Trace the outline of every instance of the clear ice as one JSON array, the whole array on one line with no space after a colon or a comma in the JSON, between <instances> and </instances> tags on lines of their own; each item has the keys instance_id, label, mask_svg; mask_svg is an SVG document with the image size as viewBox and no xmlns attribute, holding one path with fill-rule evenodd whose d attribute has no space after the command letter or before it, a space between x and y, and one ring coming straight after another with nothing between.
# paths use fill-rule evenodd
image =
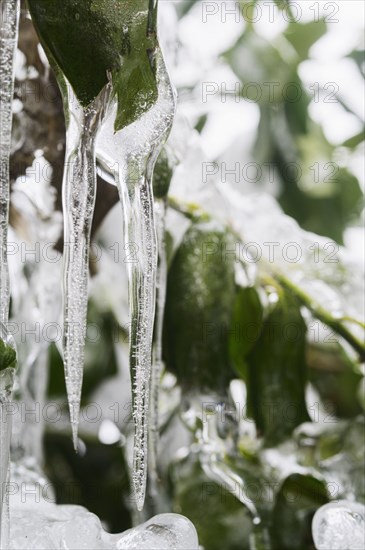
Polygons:
<instances>
[{"instance_id":1,"label":"clear ice","mask_svg":"<svg viewBox=\"0 0 365 550\"><path fill-rule=\"evenodd\" d=\"M156 281L156 308L154 334L152 370L151 381L151 398L149 428L149 470L151 492L152 496L156 489L157 475L157 458L159 434L159 388L162 369L162 343L163 325L166 296L167 274L166 241L165 243L166 215L166 202L163 198L155 201L155 214L157 234L158 252L158 263Z\"/></svg>"},{"instance_id":2,"label":"clear ice","mask_svg":"<svg viewBox=\"0 0 365 550\"><path fill-rule=\"evenodd\" d=\"M0 321L6 325L9 313L9 275L7 257L7 246L10 186L9 177L9 163L11 142L12 120L12 107L14 87L14 60L17 43L19 15L19 0L1 0L0 25L0 256Z\"/></svg>"},{"instance_id":3,"label":"clear ice","mask_svg":"<svg viewBox=\"0 0 365 550\"><path fill-rule=\"evenodd\" d=\"M66 154L63 187L64 235L64 340L63 345L65 376L74 444L76 450L78 445L78 429L83 373L88 293L88 280L90 235L96 196L96 175L95 140L108 106L111 89L110 85L106 86L89 106L84 108L80 105L68 84L68 104L64 106L68 114L68 124L66 138Z\"/></svg>"},{"instance_id":4,"label":"clear ice","mask_svg":"<svg viewBox=\"0 0 365 550\"><path fill-rule=\"evenodd\" d=\"M318 509L314 516L312 523L312 532L315 545L317 550L364 550L365 546L365 505L358 503L345 500L327 504Z\"/></svg>"},{"instance_id":5,"label":"clear ice","mask_svg":"<svg viewBox=\"0 0 365 550\"><path fill-rule=\"evenodd\" d=\"M196 531L192 523L186 517L176 514L163 514L155 517L133 529L120 534L111 535L104 531L99 519L93 514L80 506L59 506L42 501L35 505L33 500L32 504L18 504L11 508L12 518L10 550L78 550L82 549L105 550L165 550L197 550L199 546Z\"/></svg>"},{"instance_id":6,"label":"clear ice","mask_svg":"<svg viewBox=\"0 0 365 550\"><path fill-rule=\"evenodd\" d=\"M40 338L25 338L19 346L18 361L21 366L18 383L19 387L16 399L21 399L27 409L31 409L37 402L42 408L45 403L48 380L48 367L50 338L46 335L47 327L59 319L61 306L61 262L50 262L42 253L39 258L27 257L25 263L17 256L17 268L15 268L13 255L10 272L12 287L12 317L19 323L28 323L32 326L40 326ZM37 156L33 164L24 176L19 177L13 185L11 198L12 204L21 214L27 229L27 240L34 248L38 242L42 250L51 242L58 242L62 229L62 214L55 210L56 191L51 185L50 178L39 179L35 176L37 167L41 167L40 173L49 173L50 165L43 156ZM17 459L17 468L23 460L29 462L31 456L35 464L41 465L43 453L42 441L44 424L43 420L30 415L24 424L20 412L14 416L12 443ZM11 240L21 247L21 237L12 231Z\"/></svg>"},{"instance_id":7,"label":"clear ice","mask_svg":"<svg viewBox=\"0 0 365 550\"><path fill-rule=\"evenodd\" d=\"M19 1L0 0L0 122L0 312L1 332L0 337L5 343L10 344L6 331L8 321L10 296L9 291L9 274L7 256L7 249L10 187L9 169L12 123L12 107L14 87L14 60L18 35L19 9ZM11 419L8 415L8 406L12 399L12 395L14 379L14 369L8 368L0 373L0 405L1 409L0 444L0 549L7 548L9 523L8 501L5 489L9 474L11 427Z\"/></svg>"},{"instance_id":8,"label":"clear ice","mask_svg":"<svg viewBox=\"0 0 365 550\"><path fill-rule=\"evenodd\" d=\"M132 478L137 509L142 510L145 496L147 473L147 450L150 384L152 364L152 347L156 294L156 274L158 259L158 252L152 184L152 176L155 163L171 128L175 112L176 97L160 50L156 54L158 93L158 102L146 113L142 114L138 120L114 135L114 123L116 112L116 106L106 121L99 136L97 144L97 155L101 170L113 174L119 193L124 213L124 231L129 281L130 325L130 362L133 403L133 415L135 427L133 466Z\"/></svg>"},{"instance_id":9,"label":"clear ice","mask_svg":"<svg viewBox=\"0 0 365 550\"><path fill-rule=\"evenodd\" d=\"M6 491L10 476L10 447L12 428L12 422L11 405L14 385L15 371L12 367L10 367L0 371L0 549L4 550L8 548L9 527L9 504L7 490ZM9 346L14 347L13 339L7 335L5 328L0 322L0 338Z\"/></svg>"}]
</instances>

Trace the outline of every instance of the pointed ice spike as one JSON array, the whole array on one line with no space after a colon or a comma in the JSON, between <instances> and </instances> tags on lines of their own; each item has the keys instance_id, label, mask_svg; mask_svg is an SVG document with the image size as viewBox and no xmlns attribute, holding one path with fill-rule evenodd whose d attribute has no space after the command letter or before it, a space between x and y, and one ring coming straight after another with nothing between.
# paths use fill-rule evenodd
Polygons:
<instances>
[{"instance_id":1,"label":"pointed ice spike","mask_svg":"<svg viewBox=\"0 0 365 550\"><path fill-rule=\"evenodd\" d=\"M148 424L150 420L150 391L152 364L152 343L155 313L156 291L156 274L158 254L152 183L152 176L154 165L171 128L175 111L175 96L161 54L157 60L157 71L159 94L159 99L154 110L145 117L150 116L149 124L152 138L145 137L146 142L140 144L139 166L136 170L133 153L128 160L127 180L121 183L127 186L129 208L125 209L126 201L126 194L122 192L121 195L125 210L128 223L126 234L129 242L136 245L139 257L130 267L130 302L131 320L130 343L130 361L133 401L133 415L135 427L133 470L133 481L137 510L142 510L145 498L148 458ZM130 176L131 172L138 175L136 184ZM144 177L137 171L144 167Z\"/></svg>"},{"instance_id":2,"label":"pointed ice spike","mask_svg":"<svg viewBox=\"0 0 365 550\"><path fill-rule=\"evenodd\" d=\"M133 263L130 268L131 276L130 306L132 323L130 334L130 363L133 393L133 414L135 426L135 438L133 464L133 480L137 506L138 510L142 510L144 502L146 479L147 457L147 431L149 411L149 391L151 367L152 342L155 307L155 294L157 259L157 242L154 221L153 199L151 178L143 176L138 186L135 190L135 199L131 207L131 214L129 226L129 242L137 244L137 255L138 261Z\"/></svg>"},{"instance_id":3,"label":"pointed ice spike","mask_svg":"<svg viewBox=\"0 0 365 550\"><path fill-rule=\"evenodd\" d=\"M11 143L12 119L12 107L14 88L14 60L17 43L19 18L19 0L0 0L0 324L0 339L9 344L6 329L8 323L10 295L9 286L9 275L7 257L7 249L10 187L9 166ZM14 368L7 368L0 373L0 406L1 410L0 443L0 546L1 550L9 548L9 502L8 495L3 491L9 478L11 427L11 419L7 413L7 404L11 402L14 376Z\"/></svg>"},{"instance_id":4,"label":"pointed ice spike","mask_svg":"<svg viewBox=\"0 0 365 550\"><path fill-rule=\"evenodd\" d=\"M18 35L19 11L19 0L0 0L0 321L6 325L8 321L9 309L9 276L6 250L7 248L9 205L9 162L11 142L12 118L12 107L14 87L14 60Z\"/></svg>"},{"instance_id":5,"label":"pointed ice spike","mask_svg":"<svg viewBox=\"0 0 365 550\"><path fill-rule=\"evenodd\" d=\"M74 96L68 98L69 120L66 137L66 155L63 185L64 237L64 291L63 295L64 321L64 367L74 447L77 452L78 445L78 429L83 373L88 294L88 278L90 234L95 202L96 188L95 140L109 102L110 90L109 84L88 107L84 108L79 104ZM69 96L72 92L68 85Z\"/></svg>"},{"instance_id":6,"label":"pointed ice spike","mask_svg":"<svg viewBox=\"0 0 365 550\"><path fill-rule=\"evenodd\" d=\"M130 365L132 385L133 415L135 426L134 450L132 481L138 510L142 510L144 504L147 474L147 441L148 435L147 430L150 416L149 407L150 383L152 363L152 342L156 294L156 272L158 255L154 213L154 206L152 184L152 175L155 162L169 134L175 113L176 99L164 62L161 51L157 50L156 55L158 94L158 102L136 121L119 132L114 133L114 123L116 112L116 107L104 124L97 145L98 160L102 170L112 174L117 184L124 213L124 234L128 260L130 316L131 323L130 338Z\"/></svg>"},{"instance_id":7,"label":"pointed ice spike","mask_svg":"<svg viewBox=\"0 0 365 550\"><path fill-rule=\"evenodd\" d=\"M162 367L162 338L167 279L167 270L165 232L166 203L165 199L155 200L155 212L157 233L158 249L158 262L156 284L156 308L153 349L153 358L151 380L151 396L150 415L149 438L149 461L150 491L152 496L155 494L157 481L157 458L159 434L159 389Z\"/></svg>"}]
</instances>

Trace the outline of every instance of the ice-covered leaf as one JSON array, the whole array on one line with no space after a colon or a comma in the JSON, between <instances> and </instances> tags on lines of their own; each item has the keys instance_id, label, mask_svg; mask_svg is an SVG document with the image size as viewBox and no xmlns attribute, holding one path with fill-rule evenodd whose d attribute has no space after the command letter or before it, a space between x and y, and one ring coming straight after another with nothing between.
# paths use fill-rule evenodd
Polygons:
<instances>
[{"instance_id":1,"label":"ice-covered leaf","mask_svg":"<svg viewBox=\"0 0 365 550\"><path fill-rule=\"evenodd\" d=\"M184 387L207 389L224 389L232 375L229 358L228 337L231 321L231 314L235 293L234 268L234 243L231 235L220 226L208 222L193 225L185 235L183 241L174 258L168 277L165 323L165 352L167 368L174 372Z\"/></svg>"},{"instance_id":2,"label":"ice-covered leaf","mask_svg":"<svg viewBox=\"0 0 365 550\"><path fill-rule=\"evenodd\" d=\"M176 162L172 154L164 147L161 152L156 162L153 179L153 187L154 195L155 199L163 198L167 196L173 174L173 172Z\"/></svg>"},{"instance_id":3,"label":"ice-covered leaf","mask_svg":"<svg viewBox=\"0 0 365 550\"><path fill-rule=\"evenodd\" d=\"M174 470L174 489L174 498L175 506L194 523L197 530L200 544L205 548L212 550L219 550L226 548L232 550L249 549L249 539L252 528L252 518L248 509L224 487L211 480L203 471L198 462L177 465Z\"/></svg>"},{"instance_id":4,"label":"ice-covered leaf","mask_svg":"<svg viewBox=\"0 0 365 550\"><path fill-rule=\"evenodd\" d=\"M283 483L277 496L273 512L271 529L274 547L284 550L300 550L306 547L310 544L311 520L313 512L320 506L328 502L328 497L325 483L310 475L292 474Z\"/></svg>"},{"instance_id":5,"label":"ice-covered leaf","mask_svg":"<svg viewBox=\"0 0 365 550\"><path fill-rule=\"evenodd\" d=\"M12 347L7 344L0 338L0 372L8 368L12 368L15 369L17 361L16 360L16 351Z\"/></svg>"},{"instance_id":6,"label":"ice-covered leaf","mask_svg":"<svg viewBox=\"0 0 365 550\"><path fill-rule=\"evenodd\" d=\"M230 336L230 354L235 368L242 377L246 379L247 373L246 356L256 343L260 336L263 322L263 307L256 289L252 287L246 288L239 288L233 308L233 314L231 331Z\"/></svg>"},{"instance_id":7,"label":"ice-covered leaf","mask_svg":"<svg viewBox=\"0 0 365 550\"><path fill-rule=\"evenodd\" d=\"M290 23L284 34L284 35L294 48L299 56L300 60L305 60L308 56L309 50L314 43L326 33L327 26L323 18L315 21L311 21L307 23L300 23L294 22Z\"/></svg>"},{"instance_id":8,"label":"ice-covered leaf","mask_svg":"<svg viewBox=\"0 0 365 550\"><path fill-rule=\"evenodd\" d=\"M280 293L277 303L273 304L272 309L265 319L259 339L247 357L248 368L247 372L249 405L258 429L264 436L268 445L275 444L289 436L293 429L302 422L309 419L305 402L306 367L305 352L306 326L301 314L299 304L293 296L288 293Z\"/></svg>"},{"instance_id":9,"label":"ice-covered leaf","mask_svg":"<svg viewBox=\"0 0 365 550\"><path fill-rule=\"evenodd\" d=\"M35 27L53 63L64 75L71 85L79 102L85 107L95 99L108 82L111 74L114 91L118 99L118 111L114 128L118 130L130 124L151 107L157 99L157 88L153 56L157 43L148 0L113 0L109 2L102 0L27 0Z\"/></svg>"},{"instance_id":10,"label":"ice-covered leaf","mask_svg":"<svg viewBox=\"0 0 365 550\"><path fill-rule=\"evenodd\" d=\"M338 336L330 329L324 327L324 342L319 343L315 342L311 342L307 349L307 363L309 367L309 378L312 383L318 392L322 400L326 405L330 417L335 419L335 415L343 418L354 417L361 412L360 402L353 397L358 393L359 384L363 377L360 371L358 364L348 355L343 347L338 340ZM318 332L317 329L320 325L319 321L310 323L311 331ZM319 337L314 333L315 338Z\"/></svg>"}]
</instances>

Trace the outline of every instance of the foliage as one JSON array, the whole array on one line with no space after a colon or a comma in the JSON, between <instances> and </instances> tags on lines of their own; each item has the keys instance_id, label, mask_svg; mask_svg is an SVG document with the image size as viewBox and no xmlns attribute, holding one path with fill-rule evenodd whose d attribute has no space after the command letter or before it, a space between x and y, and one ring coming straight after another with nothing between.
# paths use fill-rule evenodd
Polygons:
<instances>
[{"instance_id":1,"label":"foliage","mask_svg":"<svg viewBox=\"0 0 365 550\"><path fill-rule=\"evenodd\" d=\"M17 364L16 355L16 351L10 346L6 343L0 338L0 371L4 371L5 369L10 368L15 369Z\"/></svg>"},{"instance_id":2,"label":"foliage","mask_svg":"<svg viewBox=\"0 0 365 550\"><path fill-rule=\"evenodd\" d=\"M147 502L147 514L169 510L186 514L195 524L205 550L268 548L284 550L312 548L310 524L314 511L328 500L349 497L365 501L362 455L364 450L364 380L361 365L365 354L357 263L351 263L344 249L337 247L334 264L326 262L328 241L317 236L323 234L341 244L348 224L359 219L362 195L359 182L349 163L336 164L340 155L350 158L361 146L364 136L358 132L338 145L331 143L321 125L311 115L312 98L301 77L301 65L310 58L312 46L329 31L323 18L316 22L291 21L273 41L264 37L253 23L247 20L240 35L214 62L229 68L240 81L243 101L255 102L261 117L249 161L274 166L280 185L271 193L291 219L284 216L271 196L264 210L248 196L233 194L229 186L196 185L196 170L201 175L202 155L198 145L210 123L213 112L201 104L192 122L197 130L193 143L181 145L185 132L177 123L178 145L171 139L172 160L165 148L157 164L154 185L156 199L164 200L169 189L167 230L168 278L164 333L164 370L162 381L159 503ZM72 1L61 15L58 3L49 0L49 9L54 11L52 36L45 36L43 2L28 0L39 32L82 103L89 104L107 83L107 71L111 71L122 108L118 128L128 124L138 113L134 102L142 73L146 76L143 85L151 99L155 92L154 70L140 51L157 45L142 34L147 21L132 27L125 40L139 45L130 59L118 28L124 19L105 14L103 31L96 42L92 4L103 10L103 2ZM112 216L95 236L104 255L96 267L95 284L91 292L89 322L101 327L98 343L87 341L83 407L102 399L105 413L128 439L131 435L129 389L125 359L127 344L128 320L117 291L125 281L126 260L110 261L114 243L104 237L109 223L115 236L117 224ZM108 446L99 439L99 423L80 432L88 452L75 458L68 435L48 425L45 441L47 473L55 485L59 501L81 503L100 515L115 532L129 527L131 519L125 447L119 442ZM296 240L318 254L318 262L308 261L308 255L297 263L261 259L253 263L237 254L248 242L279 239L278 234L284 239ZM65 393L61 358L55 345L50 347L49 399L64 403ZM82 28L87 60L78 56L79 26L72 23L80 12L91 24ZM226 421L219 422L217 410L206 423L201 416L204 399L224 412ZM198 2L182 2L175 6L182 21L200 7ZM131 62L115 68L110 42ZM246 82L261 83L262 95L258 101L243 87ZM335 168L313 181L313 166L317 163ZM362 73L363 54L358 47L348 56ZM197 81L181 90L191 102L201 82ZM254 191L267 192L269 175L263 170L262 181L256 182ZM79 488L71 498L61 492L69 483ZM57 45L62 43L68 53L65 59L57 58ZM289 85L302 92L296 101L288 94ZM70 14L69 33L64 32L63 13ZM131 3L118 0L118 6L134 10ZM271 97L266 82L278 83ZM290 164L301 168L301 175L287 169ZM287 9L290 4L277 0L278 9ZM337 97L342 109L350 109L343 98ZM226 482L212 474L223 471ZM260 521L253 521L253 506ZM176 169L177 157L183 165Z\"/></svg>"},{"instance_id":3,"label":"foliage","mask_svg":"<svg viewBox=\"0 0 365 550\"><path fill-rule=\"evenodd\" d=\"M45 47L57 67L57 73L61 72L60 78L66 77L81 104L86 108L96 98L111 78L114 92L118 99L118 112L115 123L116 131L134 122L140 115L151 107L157 98L157 88L154 72L153 52L157 46L155 30L151 24L147 0L139 0L133 3L128 0L114 0L110 3L103 0L70 0L61 3L56 0L41 2L37 0L29 0L28 3L34 23Z\"/></svg>"}]
</instances>

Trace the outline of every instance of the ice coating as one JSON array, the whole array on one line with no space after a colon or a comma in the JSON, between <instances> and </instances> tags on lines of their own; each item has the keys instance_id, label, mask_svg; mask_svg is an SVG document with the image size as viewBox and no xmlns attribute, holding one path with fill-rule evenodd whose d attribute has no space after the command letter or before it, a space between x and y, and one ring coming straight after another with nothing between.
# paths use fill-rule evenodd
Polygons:
<instances>
[{"instance_id":1,"label":"ice coating","mask_svg":"<svg viewBox=\"0 0 365 550\"><path fill-rule=\"evenodd\" d=\"M15 374L14 368L10 367L0 371L0 550L8 549L9 523L9 507L8 494L6 488L9 480L10 462L10 446L12 427L12 416L10 407L12 400L13 389ZM11 337L8 336L2 323L0 323L0 338L9 346L14 347L14 343Z\"/></svg>"},{"instance_id":2,"label":"ice coating","mask_svg":"<svg viewBox=\"0 0 365 550\"><path fill-rule=\"evenodd\" d=\"M171 128L175 111L176 97L160 50L156 54L158 90L158 102L136 122L114 135L114 123L116 112L116 106L104 125L97 142L97 156L102 170L113 175L118 188L124 214L124 231L129 283L130 327L130 362L135 430L133 466L133 485L137 508L142 510L145 496L147 469L147 433L149 414L149 403L152 357L152 343L155 311L156 289L156 273L158 258L158 253L152 184L152 177L154 165Z\"/></svg>"},{"instance_id":3,"label":"ice coating","mask_svg":"<svg viewBox=\"0 0 365 550\"><path fill-rule=\"evenodd\" d=\"M40 328L40 338L28 338L23 340L16 335L19 346L18 360L21 367L19 375L19 391L16 399L21 399L27 409L32 409L37 402L42 407L45 402L48 382L48 349L53 335L51 330L47 336L47 329L59 318L61 307L61 261L49 262L43 254L37 258L29 256L24 263L18 254L12 256L10 271L12 287L12 316L19 323L29 323ZM43 156L38 155L33 164L24 176L19 177L13 185L11 198L12 204L22 215L27 231L27 243L34 248L38 242L41 247L47 247L50 241L57 242L62 232L62 214L54 210L56 198L56 190L52 188L49 178L39 179L35 176L37 166L50 170L50 165ZM18 467L23 460L33 459L35 464L41 464L42 456L43 419L30 415L24 424L20 412L14 416L12 443L16 454ZM21 236L12 230L11 239L21 248ZM15 268L14 261L18 264Z\"/></svg>"},{"instance_id":4,"label":"ice coating","mask_svg":"<svg viewBox=\"0 0 365 550\"><path fill-rule=\"evenodd\" d=\"M83 108L72 93L71 85L68 85L68 100L67 108L69 112L66 140L66 153L63 183L64 241L64 266L63 270L64 284L64 331L63 344L65 376L74 446L77 450L79 416L83 373L88 291L88 280L90 235L95 203L96 185L95 141L108 105L111 89L108 84L88 107Z\"/></svg>"},{"instance_id":5,"label":"ice coating","mask_svg":"<svg viewBox=\"0 0 365 550\"><path fill-rule=\"evenodd\" d=\"M216 219L229 226L245 245L240 252L240 257L249 267L257 268L259 272L265 272L268 265L271 273L284 273L285 277L307 293L314 305L321 304L336 318L345 317L345 324L358 339L363 339L364 333L361 321L364 317L364 285L363 266L350 257L346 249L322 237L302 229L295 220L285 214L272 196L263 192L244 194L229 185L225 186L223 191L218 179L212 180L208 187L202 180L201 173L202 159L208 160L201 147L199 135L195 134L191 139L180 168L173 178L170 190L170 196L184 204L186 197ZM297 257L286 255L289 244ZM350 318L361 322L350 322ZM288 234L291 240L288 244Z\"/></svg>"},{"instance_id":6,"label":"ice coating","mask_svg":"<svg viewBox=\"0 0 365 550\"><path fill-rule=\"evenodd\" d=\"M0 318L1 326L0 337L6 344L15 345L10 341L5 328L8 324L10 296L8 260L7 254L10 184L9 167L12 125L12 107L14 88L14 61L18 35L19 13L19 0L0 0L0 7ZM7 548L8 544L9 517L8 500L5 488L9 474L10 447L11 433L11 417L8 413L8 407L12 400L12 394L14 379L14 369L8 368L0 373L0 401L1 413L0 438L0 549Z\"/></svg>"},{"instance_id":7,"label":"ice coating","mask_svg":"<svg viewBox=\"0 0 365 550\"><path fill-rule=\"evenodd\" d=\"M82 549L95 550L128 550L132 549L181 550L195 550L199 548L196 531L192 523L186 517L176 514L163 514L155 517L133 529L121 534L111 535L104 531L99 519L93 514L80 506L57 506L42 501L35 506L29 506L18 503L11 508L13 520L11 528L10 550L78 550Z\"/></svg>"},{"instance_id":8,"label":"ice coating","mask_svg":"<svg viewBox=\"0 0 365 550\"><path fill-rule=\"evenodd\" d=\"M312 532L315 545L317 550L363 550L365 547L365 506L362 504L343 500L335 503L330 503L325 505L318 509L314 516L312 523Z\"/></svg>"},{"instance_id":9,"label":"ice coating","mask_svg":"<svg viewBox=\"0 0 365 550\"><path fill-rule=\"evenodd\" d=\"M10 185L9 178L9 164L12 124L12 106L14 87L14 60L18 34L19 8L19 0L0 0L0 7L0 129L0 256L0 322L7 324L9 312L9 277L7 257L7 247Z\"/></svg>"},{"instance_id":10,"label":"ice coating","mask_svg":"<svg viewBox=\"0 0 365 550\"><path fill-rule=\"evenodd\" d=\"M185 517L177 514L167 513L155 516L143 524L122 534L121 538L116 538L116 544L115 548L118 550L127 550L131 549L140 550L180 550L187 549L196 550L199 546L196 531L192 523Z\"/></svg>"}]
</instances>

